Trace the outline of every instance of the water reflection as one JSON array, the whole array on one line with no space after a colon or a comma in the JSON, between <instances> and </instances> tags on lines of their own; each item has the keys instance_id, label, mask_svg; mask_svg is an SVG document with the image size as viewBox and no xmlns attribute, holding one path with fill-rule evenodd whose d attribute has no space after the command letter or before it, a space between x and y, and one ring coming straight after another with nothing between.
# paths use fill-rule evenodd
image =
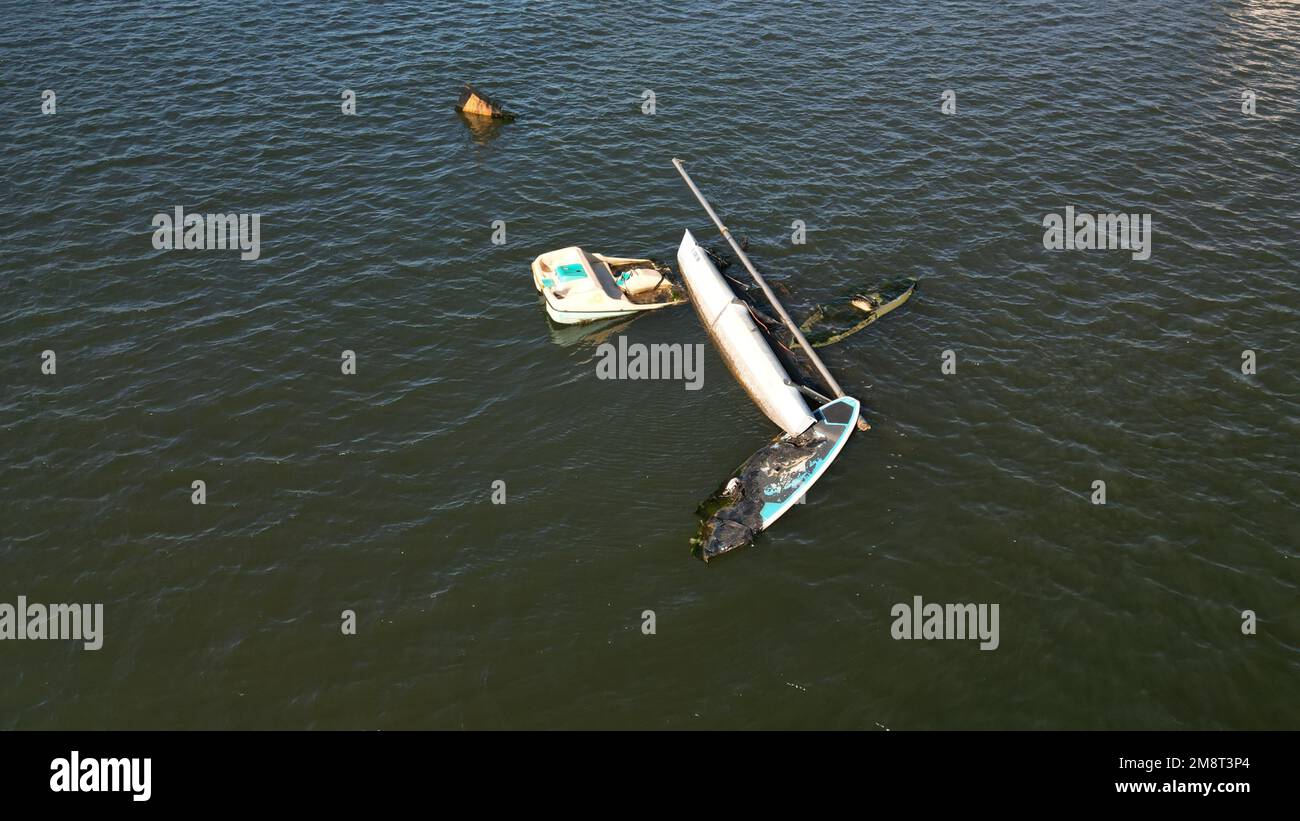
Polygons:
<instances>
[{"instance_id":1,"label":"water reflection","mask_svg":"<svg viewBox=\"0 0 1300 821\"><path fill-rule=\"evenodd\" d=\"M508 121L480 115L470 114L457 110L457 115L467 127L474 142L480 145L486 145L497 137L501 129Z\"/></svg>"},{"instance_id":2,"label":"water reflection","mask_svg":"<svg viewBox=\"0 0 1300 821\"><path fill-rule=\"evenodd\" d=\"M614 333L624 330L636 316L619 318L575 325L564 325L556 323L548 318L551 338L554 343L563 347L570 347L580 344L598 346L609 339Z\"/></svg>"}]
</instances>

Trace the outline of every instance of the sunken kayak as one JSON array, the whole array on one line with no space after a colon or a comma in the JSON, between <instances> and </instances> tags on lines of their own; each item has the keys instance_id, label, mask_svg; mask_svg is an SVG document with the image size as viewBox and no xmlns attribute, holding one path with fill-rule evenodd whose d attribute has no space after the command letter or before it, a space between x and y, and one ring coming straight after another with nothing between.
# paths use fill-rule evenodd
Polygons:
<instances>
[{"instance_id":1,"label":"sunken kayak","mask_svg":"<svg viewBox=\"0 0 1300 821\"><path fill-rule=\"evenodd\" d=\"M816 421L803 397L770 347L763 332L755 322L747 306L736 297L730 286L690 232L685 231L677 256L681 276L699 318L732 374L768 418L792 436L802 433Z\"/></svg>"}]
</instances>

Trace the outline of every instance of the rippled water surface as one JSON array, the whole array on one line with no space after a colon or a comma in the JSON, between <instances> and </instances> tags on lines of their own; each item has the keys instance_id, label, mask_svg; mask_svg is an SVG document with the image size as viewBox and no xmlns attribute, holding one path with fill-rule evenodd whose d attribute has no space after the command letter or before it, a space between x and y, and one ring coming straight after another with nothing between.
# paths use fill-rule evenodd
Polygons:
<instances>
[{"instance_id":1,"label":"rippled water surface","mask_svg":"<svg viewBox=\"0 0 1300 821\"><path fill-rule=\"evenodd\" d=\"M0 727L1300 728L1298 319L1300 6L1269 2L871 4L828 0L760 5L723 3L555 3L9 4L3 41L3 237L0 298L0 600L104 602L106 646L94 653L68 641L1 643ZM885 277L918 276L924 284L908 306L824 354L875 429L855 437L808 500L751 548L707 566L689 557L694 505L775 432L708 350L703 391L672 382L598 381L592 341L556 345L528 277L532 257L562 245L671 259L683 229L717 237L668 162L680 155L797 314ZM263 254L153 250L150 218L178 204L195 212L260 212ZM1153 253L1044 251L1042 217L1065 208L1152 214ZM890 639L892 605L923 600L1000 604L1000 647ZM462 80L478 83L521 113L519 121L477 136L451 108ZM679 309L637 319L622 331L633 342L707 342L692 311ZM357 351L358 375L340 374L341 350ZM341 610L357 612L358 635L340 635ZM341 90L357 92L357 116L340 114ZM207 481L207 506L190 504L192 480ZM57 375L40 374L42 350L57 352ZM957 114L939 114L942 90L956 91ZM42 90L56 91L57 114L40 115ZM790 243L792 221L807 222L807 245ZM1245 609L1257 612L1258 634L1241 635ZM1241 113L1243 89L1257 93L1256 116ZM1244 349L1257 352L1258 373L1241 374ZM507 222L506 244L491 244L493 220ZM940 373L942 351L956 353L957 374ZM1091 504L1093 481L1106 482L1107 504ZM645 609L656 611L656 635L641 634ZM509 503L489 502L499 478Z\"/></svg>"}]
</instances>

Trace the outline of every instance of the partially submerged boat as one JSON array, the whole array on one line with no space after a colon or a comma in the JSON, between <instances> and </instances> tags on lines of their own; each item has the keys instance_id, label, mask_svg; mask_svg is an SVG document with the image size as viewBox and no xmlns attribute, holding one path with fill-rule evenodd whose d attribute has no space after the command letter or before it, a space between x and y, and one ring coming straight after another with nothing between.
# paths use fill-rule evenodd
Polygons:
<instances>
[{"instance_id":1,"label":"partially submerged boat","mask_svg":"<svg viewBox=\"0 0 1300 821\"><path fill-rule=\"evenodd\" d=\"M455 108L465 115L507 121L515 120L515 115L505 109L498 101L479 91L468 83L464 83Z\"/></svg>"},{"instance_id":2,"label":"partially submerged boat","mask_svg":"<svg viewBox=\"0 0 1300 821\"><path fill-rule=\"evenodd\" d=\"M703 246L699 245L692 233L686 230L678 249L679 269L697 315L733 376L768 418L791 436L801 433L814 423L814 419L805 399L774 352L747 303L738 298Z\"/></svg>"},{"instance_id":3,"label":"partially submerged boat","mask_svg":"<svg viewBox=\"0 0 1300 821\"><path fill-rule=\"evenodd\" d=\"M532 263L533 284L543 298L548 315L556 323L569 325L626 316L676 305L686 301L681 291L668 277L669 270L650 259L616 257L587 252L576 245L539 255Z\"/></svg>"},{"instance_id":4,"label":"partially submerged boat","mask_svg":"<svg viewBox=\"0 0 1300 821\"><path fill-rule=\"evenodd\" d=\"M806 334L810 334L815 326L822 325L820 331L808 339L813 348L823 347L840 342L872 324L877 320L904 304L914 293L919 283L915 279L906 278L883 284L877 289L862 293L857 293L844 304L818 305L799 328Z\"/></svg>"},{"instance_id":5,"label":"partially submerged boat","mask_svg":"<svg viewBox=\"0 0 1300 821\"><path fill-rule=\"evenodd\" d=\"M785 432L753 455L700 508L702 523L692 546L705 561L748 544L804 498L837 457L860 419L860 404L851 396L828 399L813 411L804 399L805 395L818 395L817 391L792 379L751 305L739 297L689 230L685 232L678 251L679 270L698 316L734 377L759 408Z\"/></svg>"},{"instance_id":6,"label":"partially submerged boat","mask_svg":"<svg viewBox=\"0 0 1300 821\"><path fill-rule=\"evenodd\" d=\"M845 445L859 418L860 408L857 399L845 396L827 403L813 411L814 424L800 434L779 436L747 459L727 481L700 506L701 525L692 545L706 563L717 556L753 542L757 534L768 528L795 505L804 501L807 491L826 471Z\"/></svg>"}]
</instances>

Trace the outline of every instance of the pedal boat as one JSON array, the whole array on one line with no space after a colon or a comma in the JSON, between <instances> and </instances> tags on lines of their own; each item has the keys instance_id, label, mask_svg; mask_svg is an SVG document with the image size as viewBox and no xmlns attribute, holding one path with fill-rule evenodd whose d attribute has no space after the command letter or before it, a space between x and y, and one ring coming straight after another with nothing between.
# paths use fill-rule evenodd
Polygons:
<instances>
[{"instance_id":1,"label":"pedal boat","mask_svg":"<svg viewBox=\"0 0 1300 821\"><path fill-rule=\"evenodd\" d=\"M613 257L587 252L576 245L539 255L532 263L533 284L543 298L549 317L556 323L570 325L620 317L680 304L686 301L683 292L668 279L668 269L649 259Z\"/></svg>"}]
</instances>

